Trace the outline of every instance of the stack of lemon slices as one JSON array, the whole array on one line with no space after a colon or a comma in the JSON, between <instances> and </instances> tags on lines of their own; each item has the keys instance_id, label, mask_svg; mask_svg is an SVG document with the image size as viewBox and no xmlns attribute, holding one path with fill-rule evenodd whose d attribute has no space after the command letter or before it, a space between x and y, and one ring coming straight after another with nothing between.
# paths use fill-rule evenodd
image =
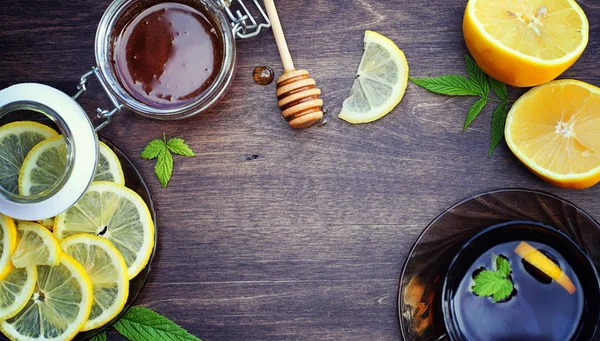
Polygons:
<instances>
[{"instance_id":1,"label":"stack of lemon slices","mask_svg":"<svg viewBox=\"0 0 600 341\"><path fill-rule=\"evenodd\" d=\"M38 222L16 221L0 214L0 331L11 340L72 340L79 332L99 328L113 319L123 310L129 294L129 283L149 262L154 245L155 227L148 207L140 196L124 186L124 177L118 158L108 146L100 142L98 164L94 181L80 200L72 207L54 218ZM51 187L61 174L66 154L64 139L50 129L33 122L21 122L0 127L0 167L11 171L11 177L1 179L3 188L25 195L40 193Z\"/></svg>"}]
</instances>

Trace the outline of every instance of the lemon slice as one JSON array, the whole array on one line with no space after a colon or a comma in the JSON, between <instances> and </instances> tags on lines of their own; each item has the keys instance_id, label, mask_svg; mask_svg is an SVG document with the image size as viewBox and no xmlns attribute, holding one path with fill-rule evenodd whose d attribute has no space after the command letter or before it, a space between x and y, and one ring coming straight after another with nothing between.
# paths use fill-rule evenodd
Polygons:
<instances>
[{"instance_id":1,"label":"lemon slice","mask_svg":"<svg viewBox=\"0 0 600 341\"><path fill-rule=\"evenodd\" d=\"M53 230L54 222L54 217L50 218L36 221L38 222L38 223L46 228L51 231Z\"/></svg>"},{"instance_id":2,"label":"lemon slice","mask_svg":"<svg viewBox=\"0 0 600 341\"><path fill-rule=\"evenodd\" d=\"M92 284L94 301L89 318L81 331L94 329L106 324L121 312L128 298L129 284L126 262L116 248L108 240L89 234L79 234L63 239L60 244L62 249L80 263L85 269Z\"/></svg>"},{"instance_id":3,"label":"lemon slice","mask_svg":"<svg viewBox=\"0 0 600 341\"><path fill-rule=\"evenodd\" d=\"M24 308L34 291L37 277L36 267L21 268L21 269L12 267L10 271L6 277L0 281L0 321L5 320L12 317Z\"/></svg>"},{"instance_id":4,"label":"lemon slice","mask_svg":"<svg viewBox=\"0 0 600 341\"><path fill-rule=\"evenodd\" d=\"M93 301L92 285L83 267L71 257L62 252L60 259L60 264L56 266L37 266L37 285L25 306L17 315L0 323L0 330L12 340L50 340L54 341L71 340L83 327L90 313Z\"/></svg>"},{"instance_id":5,"label":"lemon slice","mask_svg":"<svg viewBox=\"0 0 600 341\"><path fill-rule=\"evenodd\" d=\"M400 102L405 92L408 81L408 65L404 54L394 42L380 34L372 31L366 31L364 39L365 49L350 95L344 102L339 118L351 123L366 123L374 121L384 116L393 110Z\"/></svg>"},{"instance_id":6,"label":"lemon slice","mask_svg":"<svg viewBox=\"0 0 600 341\"><path fill-rule=\"evenodd\" d=\"M35 146L27 155L20 170L19 181L19 191L21 195L28 196L39 194L53 189L62 178L66 169L67 153L66 144L62 135L45 140Z\"/></svg>"},{"instance_id":7,"label":"lemon slice","mask_svg":"<svg viewBox=\"0 0 600 341\"><path fill-rule=\"evenodd\" d=\"M129 279L133 278L145 267L149 260L154 246L154 224L149 210L142 198L135 192L123 186L110 182L94 182L78 202L66 211L57 216L54 229L55 236L60 240L75 234L86 233L100 236L109 240L119 251L125 260L128 268L128 275Z\"/></svg>"},{"instance_id":8,"label":"lemon slice","mask_svg":"<svg viewBox=\"0 0 600 341\"><path fill-rule=\"evenodd\" d=\"M99 151L96 172L94 177L94 181L111 181L123 185L125 184L125 180L123 171L119 160L116 154L103 142L99 141Z\"/></svg>"},{"instance_id":9,"label":"lemon slice","mask_svg":"<svg viewBox=\"0 0 600 341\"><path fill-rule=\"evenodd\" d=\"M62 178L66 168L67 152L66 142L62 136L57 137L46 140L35 146L27 156L23 162L19 177L19 190L21 195L28 196L42 193L53 189ZM118 158L112 150L102 142L99 142L99 150L96 171L93 181L100 180L113 181L120 184L125 183L123 172Z\"/></svg>"},{"instance_id":10,"label":"lemon slice","mask_svg":"<svg viewBox=\"0 0 600 341\"><path fill-rule=\"evenodd\" d=\"M10 193L14 194L18 194L18 182L19 172L24 159L32 148L40 142L44 140L58 135L56 131L44 125L35 122L27 121L9 123L0 128L0 186Z\"/></svg>"},{"instance_id":11,"label":"lemon slice","mask_svg":"<svg viewBox=\"0 0 600 341\"><path fill-rule=\"evenodd\" d=\"M12 262L15 267L20 268L39 265L58 265L61 251L59 244L52 232L45 228L39 224L31 222L20 221L17 228L18 240L17 246L12 257Z\"/></svg>"},{"instance_id":12,"label":"lemon slice","mask_svg":"<svg viewBox=\"0 0 600 341\"><path fill-rule=\"evenodd\" d=\"M15 224L13 220L9 217L0 214L0 279L4 278L10 271L12 267L10 260L15 250L17 242L17 233Z\"/></svg>"}]
</instances>

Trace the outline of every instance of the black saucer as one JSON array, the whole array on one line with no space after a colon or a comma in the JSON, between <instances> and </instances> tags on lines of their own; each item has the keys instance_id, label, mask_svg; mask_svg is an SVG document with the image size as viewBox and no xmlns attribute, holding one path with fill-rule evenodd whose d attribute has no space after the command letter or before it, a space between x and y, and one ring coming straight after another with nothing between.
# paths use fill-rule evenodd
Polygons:
<instances>
[{"instance_id":1,"label":"black saucer","mask_svg":"<svg viewBox=\"0 0 600 341\"><path fill-rule=\"evenodd\" d=\"M600 225L589 215L571 203L553 195L536 191L520 189L503 189L479 194L464 200L452 206L433 220L419 237L408 256L401 275L399 289L398 306L400 329L403 339L409 341L434 341L450 340L447 336L440 301L442 284L449 265L464 244L478 233L491 226L512 221L521 220L537 222L556 228L567 235L590 257L597 269L600 264ZM594 340L600 340L599 335Z\"/></svg>"}]
</instances>

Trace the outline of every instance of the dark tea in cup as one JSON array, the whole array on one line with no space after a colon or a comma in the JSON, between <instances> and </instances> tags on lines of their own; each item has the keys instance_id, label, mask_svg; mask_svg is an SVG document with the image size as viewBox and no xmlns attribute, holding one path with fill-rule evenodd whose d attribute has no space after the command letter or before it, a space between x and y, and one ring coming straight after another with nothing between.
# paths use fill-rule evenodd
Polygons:
<instances>
[{"instance_id":1,"label":"dark tea in cup","mask_svg":"<svg viewBox=\"0 0 600 341\"><path fill-rule=\"evenodd\" d=\"M444 283L442 295L442 309L449 338L453 341L543 341L579 341L592 340L596 332L599 316L600 285L595 267L583 251L565 235L557 230L534 222L516 221L491 227L478 234L467 242L450 265Z\"/></svg>"}]
</instances>

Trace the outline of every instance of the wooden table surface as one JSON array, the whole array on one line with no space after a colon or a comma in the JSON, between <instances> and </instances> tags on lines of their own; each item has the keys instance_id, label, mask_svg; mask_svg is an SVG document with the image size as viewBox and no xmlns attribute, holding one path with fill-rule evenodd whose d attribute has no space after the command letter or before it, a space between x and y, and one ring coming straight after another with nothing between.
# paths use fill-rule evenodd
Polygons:
<instances>
[{"instance_id":1,"label":"wooden table surface","mask_svg":"<svg viewBox=\"0 0 600 341\"><path fill-rule=\"evenodd\" d=\"M437 96L410 84L402 102L391 114L372 124L351 126L336 117L348 94L362 54L363 33L367 29L378 31L395 41L407 55L411 76L434 76L451 73L464 74L463 54L466 50L460 27L466 0L281 0L276 2L297 67L308 68L322 90L329 114L327 126L293 132L280 118L274 95L275 85L257 86L251 78L253 68L260 65L271 65L278 75L282 70L270 30L251 40L238 41L238 72L230 92L211 112L183 121L160 122L125 111L101 132L131 156L152 189L158 216L158 251L148 283L137 303L162 313L204 340L400 340L396 302L400 271L410 248L420 233L437 214L458 200L486 190L509 187L544 190L572 201L600 219L600 186L580 191L560 190L539 180L515 159L504 143L491 158L487 157L491 108L487 109L465 133L461 132L464 116L473 99ZM110 1L3 0L0 12L0 89L21 82L41 82L73 94L78 78L95 64L94 45L96 26ZM198 154L195 158L176 158L173 178L167 189L162 188L153 173L154 163L137 157L147 142L162 135L184 138ZM590 44L580 60L562 76L600 84L600 5L594 0L579 1L590 20ZM95 83L79 102L91 113L98 106L108 107L108 102ZM511 88L510 97L516 99L524 90ZM121 339L112 331L108 340Z\"/></svg>"}]
</instances>

